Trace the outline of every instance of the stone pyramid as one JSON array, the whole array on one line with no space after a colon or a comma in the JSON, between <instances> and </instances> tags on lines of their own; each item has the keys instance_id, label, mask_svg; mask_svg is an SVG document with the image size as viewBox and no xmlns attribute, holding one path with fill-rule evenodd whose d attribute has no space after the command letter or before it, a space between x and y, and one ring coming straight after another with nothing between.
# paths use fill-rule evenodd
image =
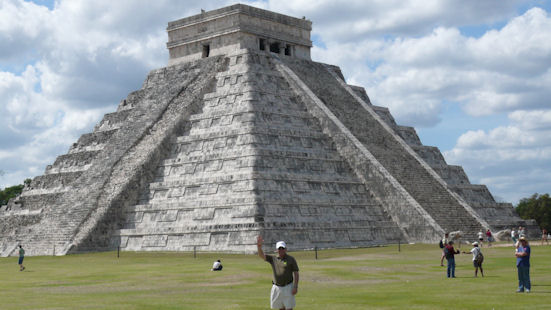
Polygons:
<instances>
[{"instance_id":1,"label":"stone pyramid","mask_svg":"<svg viewBox=\"0 0 551 310\"><path fill-rule=\"evenodd\" d=\"M510 204L497 203L484 185L471 185L461 166L448 166L437 148L422 145L414 129L396 124L388 109L372 105L364 89L346 84L338 67L310 61L310 21L238 4L171 22L168 26L170 60L167 67L151 71L142 87L121 101L116 112L105 115L92 133L85 134L28 186L19 197L0 209L0 255L12 255L18 244L23 244L30 255L63 255L69 253L118 249L136 251L206 251L255 252L256 235L262 234L268 243L283 239L294 249L360 247L400 242L436 242L445 231L460 231L470 240L480 229L496 231L521 225L535 232L535 221L521 221Z\"/></svg>"}]
</instances>

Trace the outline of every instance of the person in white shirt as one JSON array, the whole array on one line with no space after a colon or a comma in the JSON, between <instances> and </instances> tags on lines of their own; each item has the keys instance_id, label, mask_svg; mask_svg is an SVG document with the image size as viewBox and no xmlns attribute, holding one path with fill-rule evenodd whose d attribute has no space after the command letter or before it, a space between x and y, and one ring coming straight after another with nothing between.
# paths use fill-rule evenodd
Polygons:
<instances>
[{"instance_id":1,"label":"person in white shirt","mask_svg":"<svg viewBox=\"0 0 551 310\"><path fill-rule=\"evenodd\" d=\"M482 244L484 239L484 235L481 229L478 233L478 238L480 247L482 247Z\"/></svg>"},{"instance_id":2,"label":"person in white shirt","mask_svg":"<svg viewBox=\"0 0 551 310\"><path fill-rule=\"evenodd\" d=\"M512 228L511 231L511 237L513 244L513 246L515 246L517 242L518 238L517 231L516 233L515 228Z\"/></svg>"},{"instance_id":3,"label":"person in white shirt","mask_svg":"<svg viewBox=\"0 0 551 310\"><path fill-rule=\"evenodd\" d=\"M221 271L223 267L220 260L218 260L214 262L212 269L212 271Z\"/></svg>"},{"instance_id":4,"label":"person in white shirt","mask_svg":"<svg viewBox=\"0 0 551 310\"><path fill-rule=\"evenodd\" d=\"M475 272L474 276L477 277L478 270L480 267L480 271L483 278L484 276L483 272L482 263L484 258L482 254L481 250L478 246L478 242L474 242L472 243L473 247L470 251L471 254L473 254L473 260L472 258L474 269L475 267ZM467 254L467 251L463 253Z\"/></svg>"}]
</instances>

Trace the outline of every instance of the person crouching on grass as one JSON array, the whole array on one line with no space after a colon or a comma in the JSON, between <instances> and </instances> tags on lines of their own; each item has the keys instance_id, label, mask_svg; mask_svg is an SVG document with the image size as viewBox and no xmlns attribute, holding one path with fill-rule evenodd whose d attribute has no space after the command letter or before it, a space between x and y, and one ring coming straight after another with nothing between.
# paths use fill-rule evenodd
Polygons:
<instances>
[{"instance_id":1,"label":"person crouching on grass","mask_svg":"<svg viewBox=\"0 0 551 310\"><path fill-rule=\"evenodd\" d=\"M271 291L270 305L272 309L291 310L296 306L295 296L298 292L299 272L298 264L295 259L286 253L286 245L284 241L280 241L276 243L277 256L269 255L265 255L262 249L263 239L261 236L257 236L257 242L258 256L271 265L273 272L273 283Z\"/></svg>"},{"instance_id":2,"label":"person crouching on grass","mask_svg":"<svg viewBox=\"0 0 551 310\"><path fill-rule=\"evenodd\" d=\"M483 256L481 250L478 246L478 242L474 242L472 243L473 247L470 251L471 254L473 254L473 265L475 269L475 272L474 277L477 277L478 270L480 267L481 276L484 277L482 265L484 257ZM463 252L464 254L468 254L468 252Z\"/></svg>"},{"instance_id":3,"label":"person crouching on grass","mask_svg":"<svg viewBox=\"0 0 551 310\"><path fill-rule=\"evenodd\" d=\"M445 248L445 251L447 263L447 277L450 278L455 278L455 260L454 255L456 254L460 254L460 250L455 250L453 246L454 242L453 241L449 241Z\"/></svg>"}]
</instances>

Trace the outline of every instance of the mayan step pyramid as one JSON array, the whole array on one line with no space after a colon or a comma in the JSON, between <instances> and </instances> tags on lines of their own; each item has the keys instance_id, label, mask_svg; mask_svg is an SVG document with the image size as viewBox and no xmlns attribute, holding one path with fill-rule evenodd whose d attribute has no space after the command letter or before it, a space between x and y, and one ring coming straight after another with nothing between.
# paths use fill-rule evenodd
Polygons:
<instances>
[{"instance_id":1,"label":"mayan step pyramid","mask_svg":"<svg viewBox=\"0 0 551 310\"><path fill-rule=\"evenodd\" d=\"M497 203L484 185L471 185L461 166L448 166L437 148L422 145L414 129L396 124L388 109L372 105L364 89L346 84L339 67L310 61L310 21L238 4L168 23L170 60L167 67L154 70L147 76L142 88L121 101L116 112L105 115L91 133L85 134L28 186L21 195L0 210L0 252L2 256L12 255L18 244L24 244L29 255L63 255L69 253L120 249L130 251L221 251L250 253L256 250L256 235L263 235L267 243L282 239L293 249L361 247L400 242L435 242L446 231L461 231L468 240L480 230L496 231L521 225L536 232L535 221L521 221L510 204Z\"/></svg>"}]
</instances>

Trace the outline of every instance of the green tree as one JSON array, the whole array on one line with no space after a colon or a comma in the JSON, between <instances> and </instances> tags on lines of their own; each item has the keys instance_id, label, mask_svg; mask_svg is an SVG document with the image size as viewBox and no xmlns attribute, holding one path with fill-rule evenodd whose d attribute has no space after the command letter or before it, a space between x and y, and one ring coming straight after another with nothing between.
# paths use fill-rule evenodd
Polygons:
<instances>
[{"instance_id":1,"label":"green tree","mask_svg":"<svg viewBox=\"0 0 551 310\"><path fill-rule=\"evenodd\" d=\"M21 193L24 187L24 185L20 184L21 185L10 186L12 187L7 187L0 191L0 205L4 205L8 203L9 199L15 197Z\"/></svg>"},{"instance_id":2,"label":"green tree","mask_svg":"<svg viewBox=\"0 0 551 310\"><path fill-rule=\"evenodd\" d=\"M539 195L536 193L530 197L521 199L516 209L521 218L526 219L535 219L538 224L542 230L544 227L547 231L551 231L551 197L547 194Z\"/></svg>"},{"instance_id":3,"label":"green tree","mask_svg":"<svg viewBox=\"0 0 551 310\"><path fill-rule=\"evenodd\" d=\"M25 186L29 186L32 181L32 180L28 178L24 180L24 185L22 184L4 188L3 190L0 190L0 205L5 205L8 203L9 199L13 198L20 194Z\"/></svg>"}]
</instances>

